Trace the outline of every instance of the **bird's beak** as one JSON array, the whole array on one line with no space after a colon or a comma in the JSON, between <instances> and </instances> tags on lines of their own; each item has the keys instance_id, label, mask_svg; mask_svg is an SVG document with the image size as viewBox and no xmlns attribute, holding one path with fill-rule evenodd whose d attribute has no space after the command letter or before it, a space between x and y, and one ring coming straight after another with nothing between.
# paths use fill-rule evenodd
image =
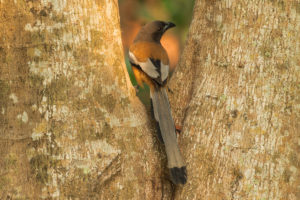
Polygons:
<instances>
[{"instance_id":1,"label":"bird's beak","mask_svg":"<svg viewBox=\"0 0 300 200\"><path fill-rule=\"evenodd\" d=\"M171 28L177 26L175 24L171 22L167 22L167 23L164 28L164 32Z\"/></svg>"}]
</instances>

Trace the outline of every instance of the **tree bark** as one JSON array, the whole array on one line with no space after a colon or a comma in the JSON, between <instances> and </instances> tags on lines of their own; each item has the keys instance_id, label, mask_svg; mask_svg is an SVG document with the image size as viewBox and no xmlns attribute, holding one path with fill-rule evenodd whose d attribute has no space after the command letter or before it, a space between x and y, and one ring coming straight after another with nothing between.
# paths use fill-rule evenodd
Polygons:
<instances>
[{"instance_id":1,"label":"tree bark","mask_svg":"<svg viewBox=\"0 0 300 200\"><path fill-rule=\"evenodd\" d=\"M45 0L41 1L25 0L1 0L0 5L0 194L0 199L148 199L161 199L170 197L170 187L162 183L165 167L165 160L160 158L162 153L153 132L152 127L144 108L136 97L125 69L120 32L117 0L69 0Z\"/></svg>"},{"instance_id":2,"label":"tree bark","mask_svg":"<svg viewBox=\"0 0 300 200\"><path fill-rule=\"evenodd\" d=\"M183 124L183 131L180 140L180 145L187 162L188 180L187 185L176 192L175 199L272 199L276 200L287 199L293 200L300 199L300 95L300 46L300 1L248 1L244 0L230 1L208 1L196 0L194 14L185 48L179 64L170 83L170 89L174 92L169 94L173 113L176 122Z\"/></svg>"}]
</instances>

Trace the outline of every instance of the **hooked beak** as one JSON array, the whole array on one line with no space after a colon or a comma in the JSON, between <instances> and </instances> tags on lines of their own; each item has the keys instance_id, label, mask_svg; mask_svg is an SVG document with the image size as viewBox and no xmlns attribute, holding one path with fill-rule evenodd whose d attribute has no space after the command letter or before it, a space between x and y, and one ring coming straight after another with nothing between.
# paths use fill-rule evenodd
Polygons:
<instances>
[{"instance_id":1,"label":"hooked beak","mask_svg":"<svg viewBox=\"0 0 300 200\"><path fill-rule=\"evenodd\" d=\"M177 26L175 24L171 22L167 22L167 23L164 28L164 32L171 28Z\"/></svg>"}]
</instances>

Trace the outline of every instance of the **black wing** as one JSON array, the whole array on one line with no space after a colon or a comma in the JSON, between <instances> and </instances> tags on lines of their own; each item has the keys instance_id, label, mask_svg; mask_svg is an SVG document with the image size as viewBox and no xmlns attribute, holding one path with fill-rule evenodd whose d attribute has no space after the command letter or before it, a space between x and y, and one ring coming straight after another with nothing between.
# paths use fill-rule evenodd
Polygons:
<instances>
[{"instance_id":1,"label":"black wing","mask_svg":"<svg viewBox=\"0 0 300 200\"><path fill-rule=\"evenodd\" d=\"M161 61L158 59L156 59L150 58L150 60L154 66L155 66L157 71L159 74L159 76L158 77L153 79L154 81L160 85L162 85L166 82L164 81L162 81L161 76Z\"/></svg>"}]
</instances>

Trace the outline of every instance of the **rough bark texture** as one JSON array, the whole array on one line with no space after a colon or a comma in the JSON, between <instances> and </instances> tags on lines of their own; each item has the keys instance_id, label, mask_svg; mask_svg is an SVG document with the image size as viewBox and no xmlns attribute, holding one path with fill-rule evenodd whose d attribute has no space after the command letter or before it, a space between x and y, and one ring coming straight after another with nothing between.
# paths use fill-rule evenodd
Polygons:
<instances>
[{"instance_id":1,"label":"rough bark texture","mask_svg":"<svg viewBox=\"0 0 300 200\"><path fill-rule=\"evenodd\" d=\"M173 114L176 122L184 124L180 145L187 162L188 180L187 185L176 192L176 199L272 199L276 200L285 199L295 200L300 198L300 81L300 1L264 1L258 0L250 1L244 0L230 1L197 0L187 42L180 62L170 84Z\"/></svg>"},{"instance_id":2,"label":"rough bark texture","mask_svg":"<svg viewBox=\"0 0 300 200\"><path fill-rule=\"evenodd\" d=\"M0 199L12 198L17 199L71 199L156 199L167 198L170 193L170 187L163 184L165 160L161 160L162 153L150 125L144 108L137 99L130 83L124 63L119 24L118 6L116 0L42 0L0 0Z\"/></svg>"}]
</instances>

